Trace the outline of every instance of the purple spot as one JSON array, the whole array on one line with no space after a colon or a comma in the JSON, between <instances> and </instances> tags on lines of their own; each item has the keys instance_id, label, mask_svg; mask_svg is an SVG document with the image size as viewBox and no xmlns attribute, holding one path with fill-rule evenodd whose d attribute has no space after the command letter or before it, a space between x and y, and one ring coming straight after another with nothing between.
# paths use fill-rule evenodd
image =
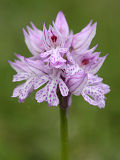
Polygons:
<instances>
[{"instance_id":1,"label":"purple spot","mask_svg":"<svg viewBox=\"0 0 120 160\"><path fill-rule=\"evenodd\" d=\"M53 43L57 41L57 38L54 34L51 38L53 42Z\"/></svg>"},{"instance_id":2,"label":"purple spot","mask_svg":"<svg viewBox=\"0 0 120 160\"><path fill-rule=\"evenodd\" d=\"M83 59L82 62L83 65L85 65L89 64L89 59Z\"/></svg>"}]
</instances>

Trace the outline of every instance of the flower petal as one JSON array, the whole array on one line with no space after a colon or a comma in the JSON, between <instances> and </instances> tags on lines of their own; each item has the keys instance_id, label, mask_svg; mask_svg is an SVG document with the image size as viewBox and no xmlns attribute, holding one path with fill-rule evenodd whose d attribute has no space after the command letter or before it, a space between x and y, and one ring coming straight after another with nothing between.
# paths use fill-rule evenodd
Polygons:
<instances>
[{"instance_id":1,"label":"flower petal","mask_svg":"<svg viewBox=\"0 0 120 160\"><path fill-rule=\"evenodd\" d=\"M84 49L82 48L88 49L89 46L96 33L96 27L97 23L95 23L91 26L89 26L84 29L79 33L77 33L77 34L73 36L72 47L74 49L78 49L79 48Z\"/></svg>"},{"instance_id":2,"label":"flower petal","mask_svg":"<svg viewBox=\"0 0 120 160\"><path fill-rule=\"evenodd\" d=\"M24 84L22 84L18 86L13 90L13 94L12 97L18 97L20 94L20 90L23 88Z\"/></svg>"},{"instance_id":3,"label":"flower petal","mask_svg":"<svg viewBox=\"0 0 120 160\"><path fill-rule=\"evenodd\" d=\"M23 72L24 70L21 66L16 63L9 61L8 62L11 66L16 72Z\"/></svg>"},{"instance_id":4,"label":"flower petal","mask_svg":"<svg viewBox=\"0 0 120 160\"><path fill-rule=\"evenodd\" d=\"M40 103L44 101L47 101L46 92L47 94L47 87L46 86L40 90L36 93L35 99L36 99L38 103Z\"/></svg>"},{"instance_id":5,"label":"flower petal","mask_svg":"<svg viewBox=\"0 0 120 160\"><path fill-rule=\"evenodd\" d=\"M17 58L21 59L19 60L15 60L15 62L8 61L12 68L17 72L30 72L30 71L25 62L25 57L24 57L20 55L16 54Z\"/></svg>"},{"instance_id":6,"label":"flower petal","mask_svg":"<svg viewBox=\"0 0 120 160\"><path fill-rule=\"evenodd\" d=\"M56 94L57 84L57 82L53 80L51 81L43 88L36 93L36 98L37 102L42 103L40 102L47 101L49 102L47 103L51 106L57 106L59 104L59 100Z\"/></svg>"},{"instance_id":7,"label":"flower petal","mask_svg":"<svg viewBox=\"0 0 120 160\"><path fill-rule=\"evenodd\" d=\"M21 72L17 73L15 76L14 74L13 81L14 82L19 81L26 80L31 77L31 73Z\"/></svg>"},{"instance_id":8,"label":"flower petal","mask_svg":"<svg viewBox=\"0 0 120 160\"><path fill-rule=\"evenodd\" d=\"M47 76L41 76L43 77L39 76L38 76L35 81L34 85L34 89L37 89L47 82L49 80Z\"/></svg>"},{"instance_id":9,"label":"flower petal","mask_svg":"<svg viewBox=\"0 0 120 160\"><path fill-rule=\"evenodd\" d=\"M60 79L59 84L59 88L62 96L67 96L69 91L68 87L66 85L62 79Z\"/></svg>"},{"instance_id":10,"label":"flower petal","mask_svg":"<svg viewBox=\"0 0 120 160\"><path fill-rule=\"evenodd\" d=\"M48 37L48 32L44 23L43 28L43 43L45 50L49 50L51 47L50 41Z\"/></svg>"},{"instance_id":11,"label":"flower petal","mask_svg":"<svg viewBox=\"0 0 120 160\"><path fill-rule=\"evenodd\" d=\"M96 106L97 106L98 103L92 99L87 95L84 93L82 93L82 95L85 100L86 101L90 104Z\"/></svg>"},{"instance_id":12,"label":"flower petal","mask_svg":"<svg viewBox=\"0 0 120 160\"><path fill-rule=\"evenodd\" d=\"M53 106L57 106L59 103L58 96L57 98L56 92L58 81L56 80L51 80L53 81L49 81L49 83L47 85L47 99L48 103L52 106L53 104Z\"/></svg>"},{"instance_id":13,"label":"flower petal","mask_svg":"<svg viewBox=\"0 0 120 160\"><path fill-rule=\"evenodd\" d=\"M23 100L26 99L33 90L33 86L34 80L32 77L31 79L27 80L24 84L20 85L14 89L12 97L19 97L20 102L21 101L25 101Z\"/></svg>"},{"instance_id":14,"label":"flower petal","mask_svg":"<svg viewBox=\"0 0 120 160\"><path fill-rule=\"evenodd\" d=\"M88 85L96 85L101 83L103 79L104 78L99 77L96 75L88 74Z\"/></svg>"},{"instance_id":15,"label":"flower petal","mask_svg":"<svg viewBox=\"0 0 120 160\"><path fill-rule=\"evenodd\" d=\"M22 99L20 100L24 99L23 100L26 99L33 90L33 87L34 79L32 78L28 80L24 83L23 89L22 87L21 90L18 92L20 92L19 99Z\"/></svg>"},{"instance_id":16,"label":"flower petal","mask_svg":"<svg viewBox=\"0 0 120 160\"><path fill-rule=\"evenodd\" d=\"M69 28L65 17L63 13L63 12L60 11L57 16L56 19L55 24L59 31L62 35L62 36L66 38L68 36L69 32Z\"/></svg>"},{"instance_id":17,"label":"flower petal","mask_svg":"<svg viewBox=\"0 0 120 160\"><path fill-rule=\"evenodd\" d=\"M89 72L89 73L96 74L99 70L103 64L105 60L108 55L109 54L105 55L104 57L99 57L97 61L93 66L92 68Z\"/></svg>"},{"instance_id":18,"label":"flower petal","mask_svg":"<svg viewBox=\"0 0 120 160\"><path fill-rule=\"evenodd\" d=\"M43 75L50 72L50 69L40 60L34 60L25 58L25 61L27 65L31 72L32 72L38 75Z\"/></svg>"},{"instance_id":19,"label":"flower petal","mask_svg":"<svg viewBox=\"0 0 120 160\"><path fill-rule=\"evenodd\" d=\"M43 34L41 30L37 29L33 23L31 23L31 24L33 28L32 30L31 28L27 26L28 34L25 30L24 28L23 31L25 37L25 41L28 48L33 55L37 55L43 51L44 50L42 42L42 36Z\"/></svg>"},{"instance_id":20,"label":"flower petal","mask_svg":"<svg viewBox=\"0 0 120 160\"><path fill-rule=\"evenodd\" d=\"M89 86L84 89L82 93L82 95L86 101L90 103L92 105L98 106L100 108L104 108L105 107L105 103L104 98L105 100L104 91L99 85L94 85L96 86Z\"/></svg>"},{"instance_id":21,"label":"flower petal","mask_svg":"<svg viewBox=\"0 0 120 160\"><path fill-rule=\"evenodd\" d=\"M63 58L62 57L60 53L56 50L52 50L52 52L51 56L47 59L44 60L44 62L50 62L51 66L56 68L60 68L61 67L65 64L66 60Z\"/></svg>"},{"instance_id":22,"label":"flower petal","mask_svg":"<svg viewBox=\"0 0 120 160\"><path fill-rule=\"evenodd\" d=\"M83 71L79 71L79 72L70 77L67 82L70 92L75 95L80 95L84 87L86 86L88 78L87 74Z\"/></svg>"}]
</instances>

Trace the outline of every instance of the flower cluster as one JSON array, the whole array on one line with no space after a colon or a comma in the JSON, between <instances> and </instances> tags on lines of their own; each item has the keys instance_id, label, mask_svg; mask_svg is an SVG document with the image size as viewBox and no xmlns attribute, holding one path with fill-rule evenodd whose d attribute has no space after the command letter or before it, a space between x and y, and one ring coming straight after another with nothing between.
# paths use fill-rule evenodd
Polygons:
<instances>
[{"instance_id":1,"label":"flower cluster","mask_svg":"<svg viewBox=\"0 0 120 160\"><path fill-rule=\"evenodd\" d=\"M18 86L14 89L12 97L18 97L20 102L24 102L24 101L34 90L39 89L35 95L35 99L40 103L44 101L48 102L49 106L57 106L59 103L58 93L60 93L62 97L69 97L69 106L71 105L71 101L72 95L83 96L84 99L92 105L98 106L99 108L103 108L105 105L105 95L110 91L109 86L103 83L103 79L97 76L96 74L101 67L107 56L100 57L100 52L95 52L97 45L90 49L90 44L96 33L96 29L97 23L92 24L92 21L80 32L74 35L72 31L70 31L66 20L64 14L60 11L57 16L55 22L50 25L48 31L44 23L43 27L43 31L37 29L33 23L31 23L31 28L27 26L27 31L23 29L26 44L28 48L32 54L32 57L26 58L20 55L16 55L18 59L13 62L9 61L10 65L16 70L17 74L13 78L13 82L20 81L25 81L24 83Z\"/></svg>"}]
</instances>

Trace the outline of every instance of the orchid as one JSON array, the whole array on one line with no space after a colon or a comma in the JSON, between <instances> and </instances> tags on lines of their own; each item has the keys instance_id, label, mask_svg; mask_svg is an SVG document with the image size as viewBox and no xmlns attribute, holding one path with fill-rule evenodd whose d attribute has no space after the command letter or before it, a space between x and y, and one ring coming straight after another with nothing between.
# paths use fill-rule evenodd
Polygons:
<instances>
[{"instance_id":1,"label":"orchid","mask_svg":"<svg viewBox=\"0 0 120 160\"><path fill-rule=\"evenodd\" d=\"M31 21L31 28L27 26L27 32L23 29L24 34L26 43L28 48L32 54L32 57L28 58L18 55L16 56L20 59L13 62L8 61L12 67L16 70L17 74L13 78L13 82L20 81L27 81L13 90L13 97L18 97L20 102L24 102L25 99L35 90L39 88L44 84L47 85L36 93L35 99L39 102L47 101L50 106L57 106L59 103L59 97L58 95L59 89L62 96L65 97L69 94L80 95L82 95L86 101L93 105L95 105L101 108L105 106L105 99L104 94L108 93L110 90L108 86L104 87L104 82L103 84L101 79L97 85L96 82L100 78L96 75L105 60L107 55L100 57L100 52L95 52L97 45L90 50L90 44L96 33L96 29L97 23L92 24L92 20L80 33L74 34L70 31L64 14L60 11L57 16L55 22L53 22L53 26L49 24L49 28L47 31L45 24L43 26L43 30L39 30ZM89 82L95 79L93 85ZM105 91L107 88L107 92ZM91 100L90 95L92 98Z\"/></svg>"},{"instance_id":2,"label":"orchid","mask_svg":"<svg viewBox=\"0 0 120 160\"><path fill-rule=\"evenodd\" d=\"M45 23L43 26L43 30L38 29L31 21L31 28L27 26L27 32L24 28L23 31L26 45L33 56L27 58L18 54L15 56L19 59L14 62L9 61L9 63L13 69L18 73L13 76L13 82L24 81L21 85L19 85L14 89L12 97L18 97L19 102L24 102L27 97L33 92L37 90L35 98L39 104L44 101L48 103L49 106L58 106L60 103L61 119L61 129L62 151L62 156L63 160L67 160L67 121L66 114L68 109L72 103L72 95L81 96L83 97L85 101L94 106L98 106L100 108L105 108L105 95L110 92L110 87L106 84L103 83L103 78L98 77L97 73L103 64L108 54L102 57L100 57L101 52L97 52L95 51L98 45L96 45L92 48L89 47L96 33L97 23L92 24L91 20L88 25L77 34L73 34L73 31L70 30L65 17L63 13L60 11L57 16L55 22L53 21L47 30Z\"/></svg>"}]
</instances>

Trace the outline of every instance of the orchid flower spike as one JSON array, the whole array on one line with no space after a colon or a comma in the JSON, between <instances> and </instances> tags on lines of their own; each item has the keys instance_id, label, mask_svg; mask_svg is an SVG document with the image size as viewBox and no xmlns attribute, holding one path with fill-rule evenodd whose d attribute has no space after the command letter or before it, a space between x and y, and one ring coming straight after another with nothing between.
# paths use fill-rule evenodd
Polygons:
<instances>
[{"instance_id":1,"label":"orchid flower spike","mask_svg":"<svg viewBox=\"0 0 120 160\"><path fill-rule=\"evenodd\" d=\"M81 96L90 104L101 108L105 108L105 95L110 91L110 87L104 83L102 78L98 77L97 73L103 64L107 56L107 53L104 57L100 57L100 52L96 52L97 45L90 49L90 45L96 33L97 23L92 24L92 20L84 29L82 29L79 33L75 34L70 30L63 12L60 11L57 16L55 22L54 20L47 30L45 23L42 30L38 29L31 21L31 27L27 26L27 30L23 29L25 40L27 46L32 55L30 58L26 58L20 55L16 55L18 59L13 62L9 61L9 63L13 69L18 73L13 76L13 82L20 81L25 81L20 85L19 85L14 89L12 97L18 97L19 102L23 102L32 92L38 89L36 93L35 98L39 104L44 101L48 103L49 106L56 106L60 103L59 94L64 98L67 97L68 103L67 107L71 106L72 100L72 95Z\"/></svg>"}]
</instances>

